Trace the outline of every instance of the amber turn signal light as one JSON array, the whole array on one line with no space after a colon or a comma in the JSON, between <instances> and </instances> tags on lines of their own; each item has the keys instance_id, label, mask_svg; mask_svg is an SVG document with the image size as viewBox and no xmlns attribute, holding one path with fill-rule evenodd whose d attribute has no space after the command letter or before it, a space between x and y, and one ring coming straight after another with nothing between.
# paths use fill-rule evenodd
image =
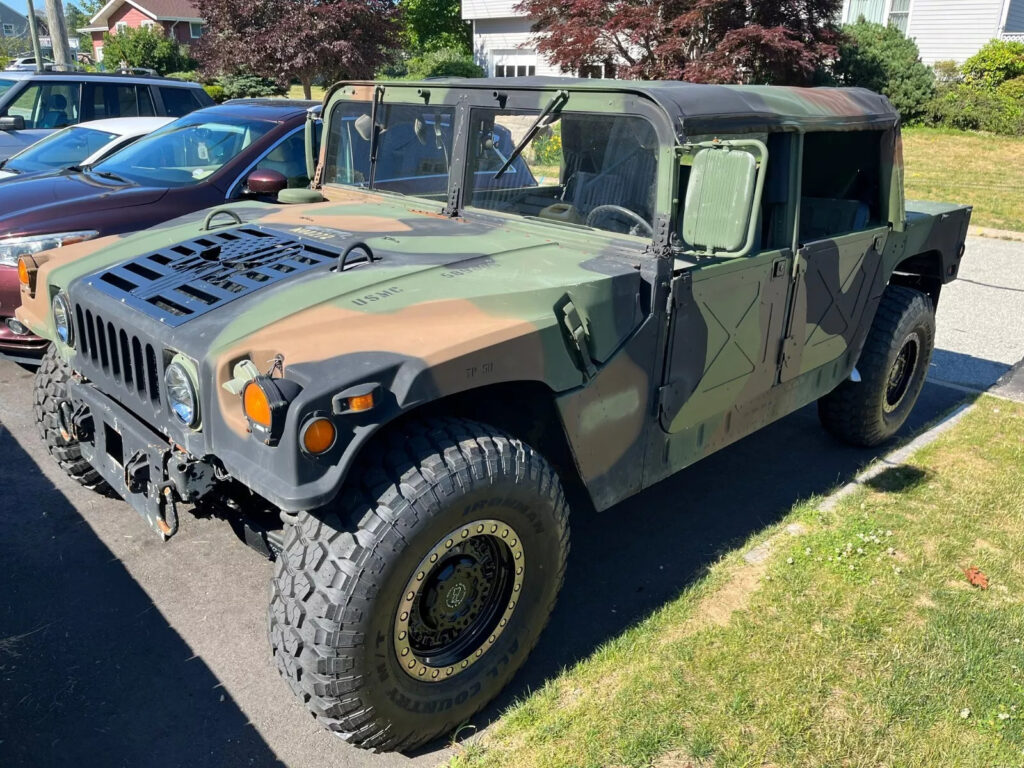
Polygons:
<instances>
[{"instance_id":1,"label":"amber turn signal light","mask_svg":"<svg viewBox=\"0 0 1024 768\"><path fill-rule=\"evenodd\" d=\"M243 391L243 412L249 420L269 429L272 422L271 408L269 398L267 394L255 379L247 383Z\"/></svg>"},{"instance_id":2,"label":"amber turn signal light","mask_svg":"<svg viewBox=\"0 0 1024 768\"><path fill-rule=\"evenodd\" d=\"M374 407L374 396L372 392L371 393L353 396L348 398L348 407L349 411L358 412L370 410Z\"/></svg>"},{"instance_id":3,"label":"amber turn signal light","mask_svg":"<svg viewBox=\"0 0 1024 768\"><path fill-rule=\"evenodd\" d=\"M302 445L306 452L313 455L322 454L333 446L337 435L336 428L329 418L319 417L308 422L302 431Z\"/></svg>"},{"instance_id":4,"label":"amber turn signal light","mask_svg":"<svg viewBox=\"0 0 1024 768\"><path fill-rule=\"evenodd\" d=\"M34 258L23 256L18 259L17 269L19 282L23 289L27 289L30 296L34 296L36 280L39 265Z\"/></svg>"}]
</instances>

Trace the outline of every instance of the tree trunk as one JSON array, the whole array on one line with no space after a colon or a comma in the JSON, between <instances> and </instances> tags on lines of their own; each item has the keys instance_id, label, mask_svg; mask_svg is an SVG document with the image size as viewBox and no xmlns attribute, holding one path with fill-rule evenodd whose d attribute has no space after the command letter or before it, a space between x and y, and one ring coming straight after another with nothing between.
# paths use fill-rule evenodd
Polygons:
<instances>
[{"instance_id":1,"label":"tree trunk","mask_svg":"<svg viewBox=\"0 0 1024 768\"><path fill-rule=\"evenodd\" d=\"M312 96L311 97L312 78L308 77L301 78L301 82L303 89L304 99L311 100Z\"/></svg>"}]
</instances>

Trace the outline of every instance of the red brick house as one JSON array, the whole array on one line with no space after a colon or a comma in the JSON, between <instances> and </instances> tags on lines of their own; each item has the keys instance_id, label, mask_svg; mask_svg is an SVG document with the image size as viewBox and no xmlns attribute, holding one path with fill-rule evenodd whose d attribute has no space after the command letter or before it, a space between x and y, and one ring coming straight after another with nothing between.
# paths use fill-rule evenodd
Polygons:
<instances>
[{"instance_id":1,"label":"red brick house","mask_svg":"<svg viewBox=\"0 0 1024 768\"><path fill-rule=\"evenodd\" d=\"M134 28L151 25L163 28L166 33L181 43L190 44L201 36L204 22L199 16L197 8L188 0L110 0L90 21L90 26L76 30L84 35L91 36L95 60L102 61L103 33L113 33L128 27Z\"/></svg>"}]
</instances>

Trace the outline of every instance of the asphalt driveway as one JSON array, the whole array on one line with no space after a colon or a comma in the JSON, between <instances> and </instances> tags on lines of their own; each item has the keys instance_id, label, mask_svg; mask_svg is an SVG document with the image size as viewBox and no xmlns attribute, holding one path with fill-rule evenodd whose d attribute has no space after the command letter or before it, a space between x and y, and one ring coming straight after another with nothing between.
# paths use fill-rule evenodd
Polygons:
<instances>
[{"instance_id":1,"label":"asphalt driveway","mask_svg":"<svg viewBox=\"0 0 1024 768\"><path fill-rule=\"evenodd\" d=\"M31 408L30 375L12 364L0 361L0 561L0 766L19 766L373 766L435 765L449 755L442 743L413 756L373 755L350 748L316 726L279 678L269 658L264 619L271 565L239 543L224 522L185 517L180 534L164 545L124 503L99 497L65 479L37 438ZM573 521L573 548L561 601L539 647L502 698L475 722L482 727L516 696L524 694L674 596L735 542L780 518L797 500L845 482L878 453L839 445L822 432L810 407L785 419L601 515L577 514ZM905 432L913 432L1005 374L1024 354L1024 244L971 238L961 277L943 295L938 318L938 348L931 378Z\"/></svg>"}]
</instances>

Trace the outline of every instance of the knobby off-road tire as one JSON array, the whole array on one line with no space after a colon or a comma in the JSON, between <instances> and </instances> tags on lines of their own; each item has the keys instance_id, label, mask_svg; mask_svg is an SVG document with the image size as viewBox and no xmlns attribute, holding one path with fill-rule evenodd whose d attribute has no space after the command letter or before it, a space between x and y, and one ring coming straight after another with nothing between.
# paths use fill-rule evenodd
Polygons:
<instances>
[{"instance_id":1,"label":"knobby off-road tire","mask_svg":"<svg viewBox=\"0 0 1024 768\"><path fill-rule=\"evenodd\" d=\"M921 292L901 286L889 286L884 293L857 365L861 382L846 381L817 402L820 421L830 433L844 441L858 446L874 447L890 439L903 424L914 406L922 389L933 352L935 332L935 317L932 302Z\"/></svg>"},{"instance_id":2,"label":"knobby off-road tire","mask_svg":"<svg viewBox=\"0 0 1024 768\"><path fill-rule=\"evenodd\" d=\"M113 491L103 478L82 456L78 441L63 432L60 426L59 404L67 399L67 383L71 375L71 369L57 353L52 343L47 350L34 377L34 409L38 428L50 454L68 476L83 486L104 495L114 495Z\"/></svg>"},{"instance_id":3,"label":"knobby off-road tire","mask_svg":"<svg viewBox=\"0 0 1024 768\"><path fill-rule=\"evenodd\" d=\"M270 642L279 671L322 725L356 746L379 750L407 750L445 734L477 712L503 688L533 648L547 622L562 582L568 550L568 506L559 478L549 463L528 445L487 425L456 418L410 423L394 430L351 471L344 490L329 508L295 515L287 525L272 584L269 618Z\"/></svg>"}]
</instances>

